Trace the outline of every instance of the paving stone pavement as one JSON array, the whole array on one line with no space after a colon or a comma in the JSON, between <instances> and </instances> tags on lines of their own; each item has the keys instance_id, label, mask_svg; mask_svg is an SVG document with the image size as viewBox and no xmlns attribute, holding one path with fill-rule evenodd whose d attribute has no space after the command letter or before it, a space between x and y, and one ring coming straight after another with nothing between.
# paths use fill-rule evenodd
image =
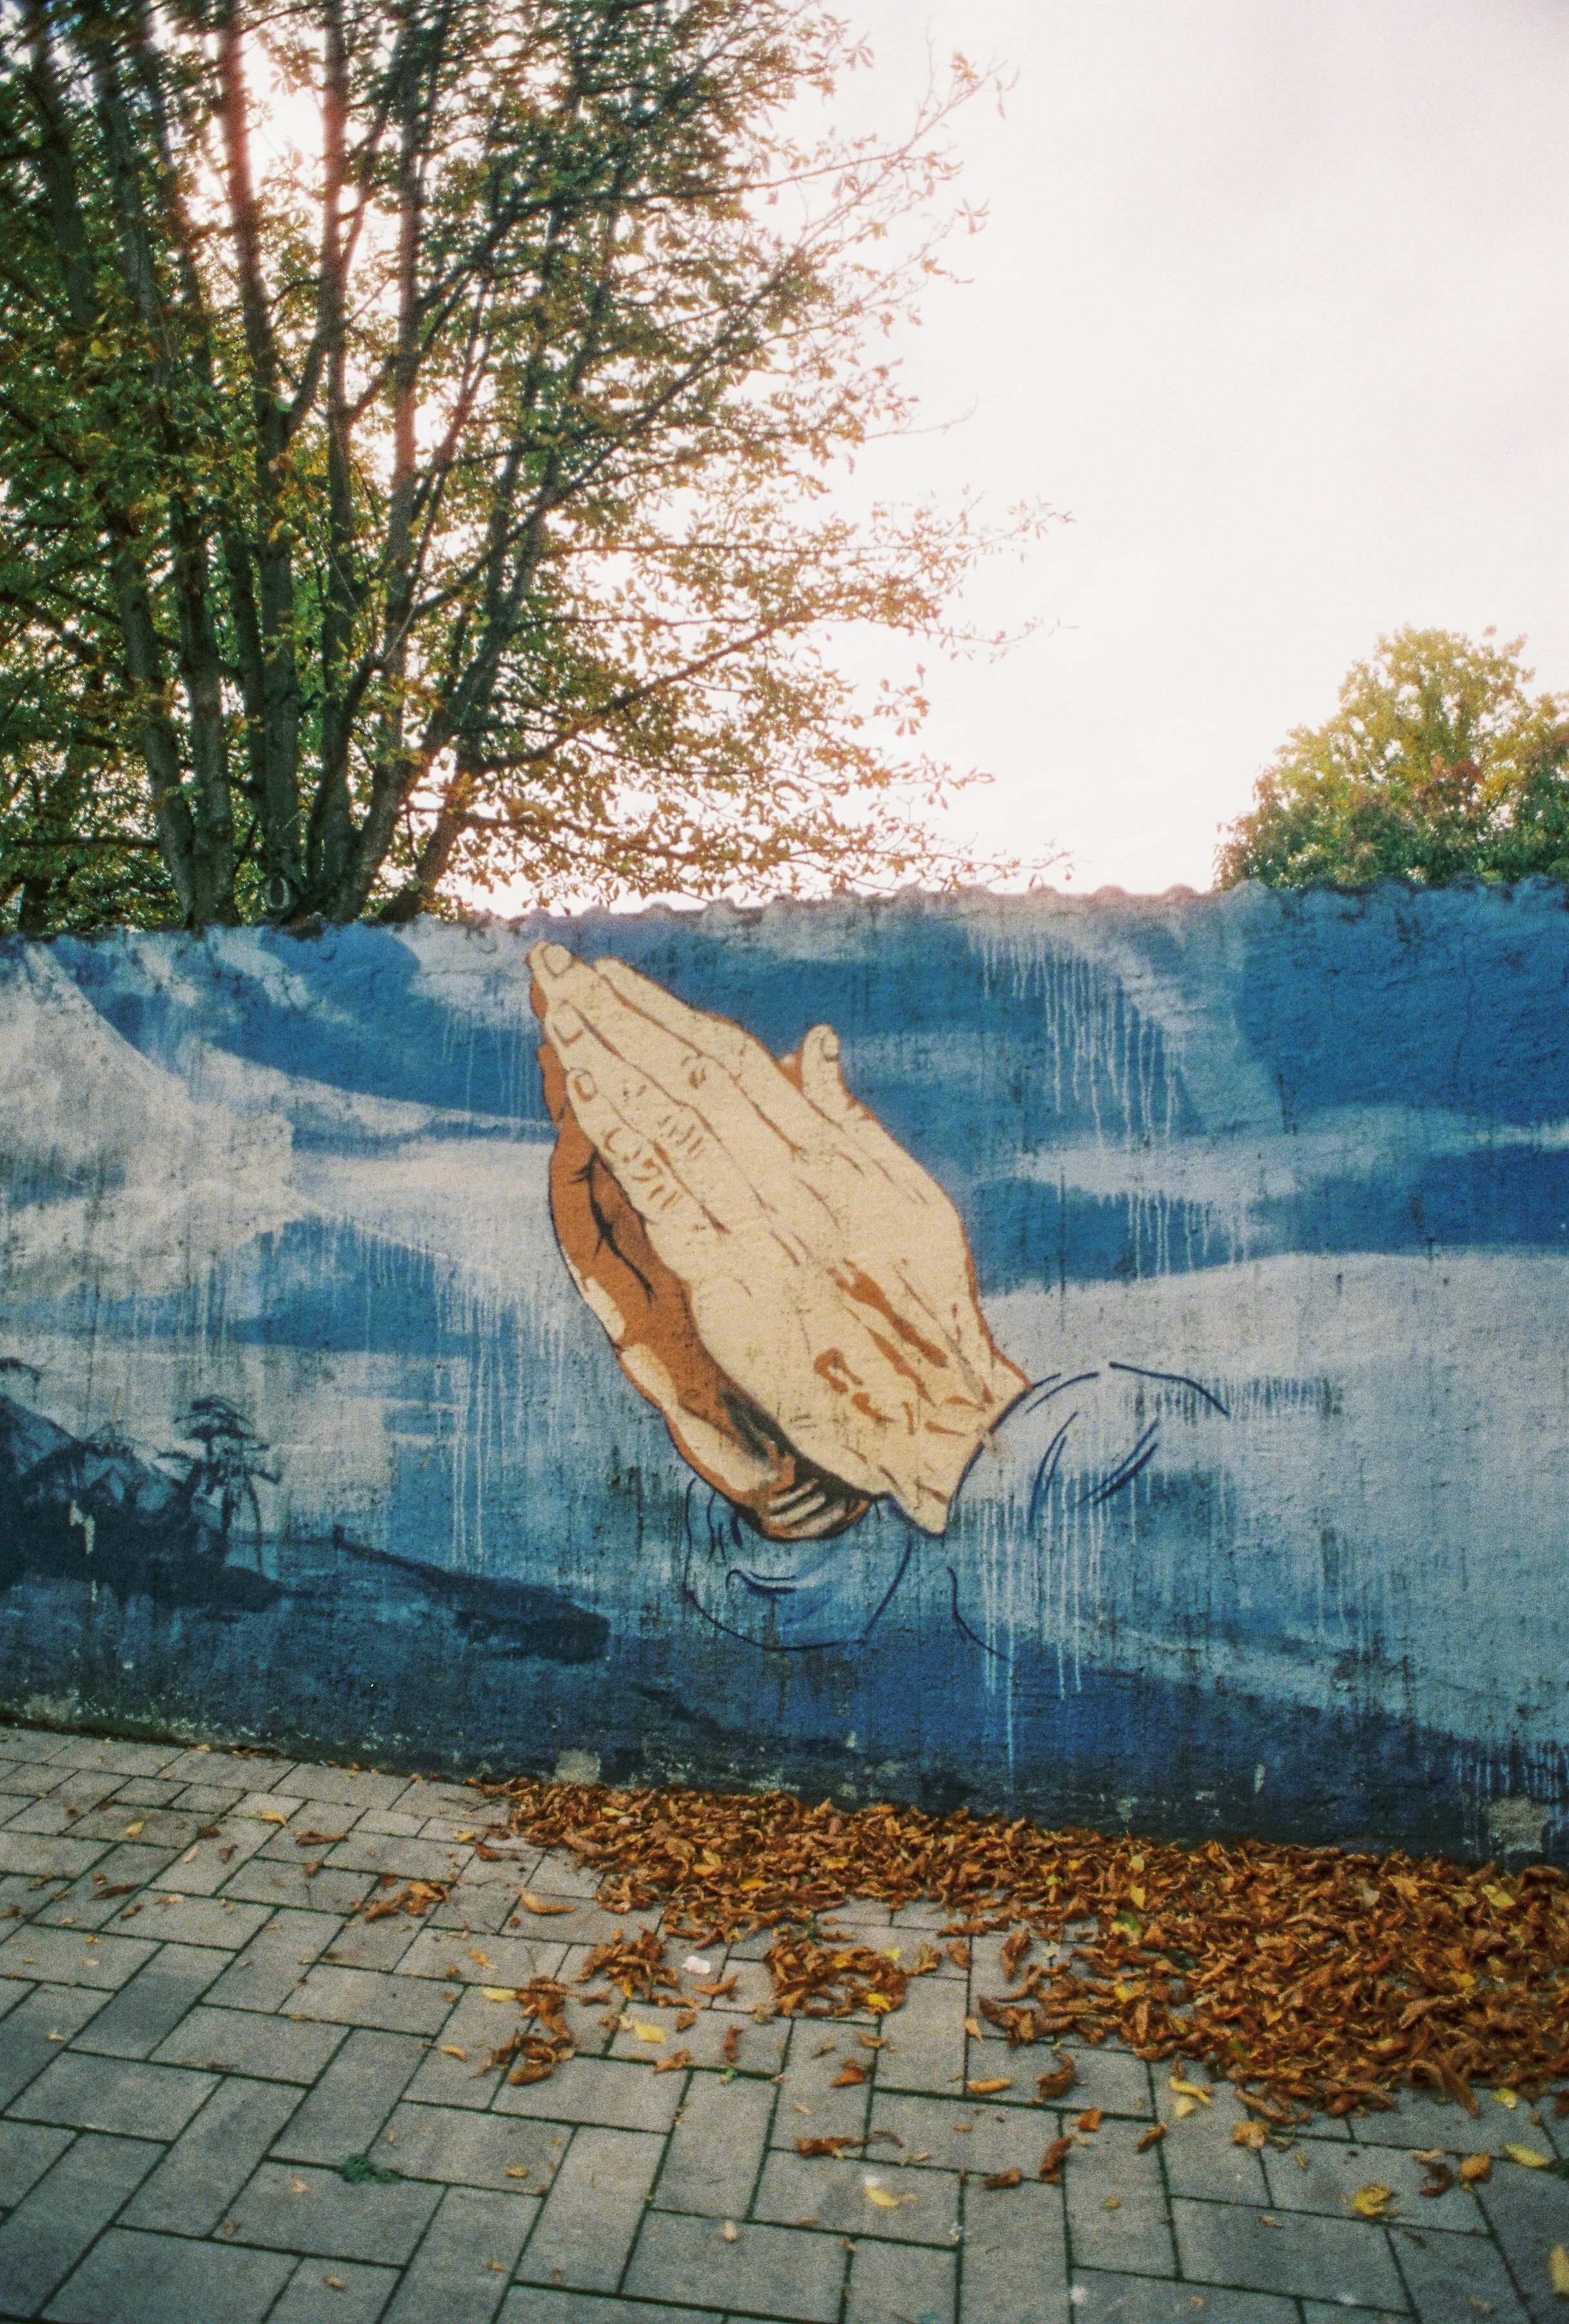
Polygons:
<instances>
[{"instance_id":1,"label":"paving stone pavement","mask_svg":"<svg viewBox=\"0 0 1569 2324\"><path fill-rule=\"evenodd\" d=\"M766 2022L759 1942L736 1948L736 1986L678 2034L669 2012L635 2004L613 2028L601 2005L569 2008L579 2053L545 2081L515 2088L482 2063L518 2019L501 1990L537 1973L574 1980L593 1941L652 1923L605 1914L577 1865L494 1835L485 1799L461 1785L234 1753L0 1727L0 2318L91 2324L672 2324L701 2318L796 2324L1315 2324L1396 2317L1429 2324L1546 2324L1569 2313L1550 2286L1550 2250L1569 2241L1569 2116L1484 2097L1477 2117L1409 2098L1394 2112L1327 2121L1257 2154L1231 2137L1244 2117L1226 2085L1198 2104L1115 2044L1074 2052L1080 2079L1066 2108L1030 2103L1039 2058L966 2033L978 1994L999 1989L994 1944L919 1981L870 2050L853 2022ZM942 1914L851 1904L835 1919L863 1941L914 1953ZM1487 2185L1424 2199L1417 2153L1438 2148L1498 2157ZM408 1877L451 1883L447 1902L420 1922L397 1913L366 1925L349 1911ZM1059 2187L1036 2175L1046 2144L1066 2131L1075 2139ZM1393 2191L1386 2221L1357 2218L1349 2199L1371 2181ZM798 2139L838 2134L862 2143L839 2159L799 2155ZM520 1906L519 1886L570 1909L537 1918ZM1510 2141L1555 2158L1537 2171L1504 2155Z\"/></svg>"}]
</instances>

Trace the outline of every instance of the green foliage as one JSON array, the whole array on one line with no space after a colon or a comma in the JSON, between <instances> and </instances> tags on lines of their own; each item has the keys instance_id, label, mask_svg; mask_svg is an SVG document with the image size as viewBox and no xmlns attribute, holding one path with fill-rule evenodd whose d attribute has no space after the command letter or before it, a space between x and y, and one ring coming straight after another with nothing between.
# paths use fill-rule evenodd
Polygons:
<instances>
[{"instance_id":1,"label":"green foliage","mask_svg":"<svg viewBox=\"0 0 1569 2324\"><path fill-rule=\"evenodd\" d=\"M1388 877L1435 886L1466 876L1504 882L1539 873L1569 881L1569 695L1528 695L1534 673L1521 666L1522 638L1500 646L1444 631L1407 628L1380 640L1373 661L1355 664L1342 687L1337 712L1322 728L1297 728L1256 785L1253 807L1234 824L1217 858L1217 881L1223 888L1250 878L1299 888L1323 882L1359 888Z\"/></svg>"},{"instance_id":2,"label":"green foliage","mask_svg":"<svg viewBox=\"0 0 1569 2324\"><path fill-rule=\"evenodd\" d=\"M962 647L946 608L994 537L967 511L878 512L858 529L824 511L825 472L909 413L878 343L937 269L928 206L949 175L944 124L978 81L960 60L900 143L799 141L790 129L862 57L839 23L806 0L19 0L0 27L0 913L32 933L117 918L177 925L441 909L452 884L521 881L539 900L973 876L981 867L937 847L920 816L954 781L908 747L926 708L918 687L885 687L868 707L833 657L834 640L869 627Z\"/></svg>"}]
</instances>

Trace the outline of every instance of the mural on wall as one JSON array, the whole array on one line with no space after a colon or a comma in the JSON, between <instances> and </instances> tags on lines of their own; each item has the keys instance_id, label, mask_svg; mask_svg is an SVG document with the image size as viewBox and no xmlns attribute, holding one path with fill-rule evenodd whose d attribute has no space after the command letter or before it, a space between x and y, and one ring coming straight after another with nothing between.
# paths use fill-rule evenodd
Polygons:
<instances>
[{"instance_id":1,"label":"mural on wall","mask_svg":"<svg viewBox=\"0 0 1569 2324\"><path fill-rule=\"evenodd\" d=\"M844 1534L885 1499L924 1535L944 1536L955 1498L983 1454L979 1490L1010 1485L1019 1528L1048 1531L1127 1492L1158 1452L1164 1418L1226 1407L1199 1383L1117 1362L1030 1382L997 1348L983 1315L974 1259L960 1216L940 1186L845 1088L838 1034L818 1024L780 1061L732 1022L689 1007L623 962L581 963L558 943L531 953L544 1093L558 1134L550 1167L551 1212L563 1258L630 1381L662 1415L675 1446L711 1490L697 1501L688 1488L684 1593L704 1614L766 1649L787 1646L822 1581L833 1599L836 1559L753 1549L748 1529L774 1545L814 1543ZM852 1633L862 1635L884 1609L910 1561L908 1543L885 1591L853 1609ZM956 1570L950 1567L953 1621L967 1637Z\"/></svg>"},{"instance_id":2,"label":"mural on wall","mask_svg":"<svg viewBox=\"0 0 1569 2324\"><path fill-rule=\"evenodd\" d=\"M1569 1849L1569 915L1557 888L1492 895L931 899L298 936L261 931L0 947L0 1702L38 1715L275 1738L355 1757L549 1767L562 1750L595 1755L609 1774L796 1784L1158 1826Z\"/></svg>"}]
</instances>

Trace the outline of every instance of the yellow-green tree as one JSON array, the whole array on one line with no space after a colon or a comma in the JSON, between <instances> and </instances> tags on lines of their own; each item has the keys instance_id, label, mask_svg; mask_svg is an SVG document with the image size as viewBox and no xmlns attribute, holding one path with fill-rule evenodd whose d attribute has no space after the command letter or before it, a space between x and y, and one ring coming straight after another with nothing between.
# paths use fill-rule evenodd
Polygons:
<instances>
[{"instance_id":1,"label":"yellow-green tree","mask_svg":"<svg viewBox=\"0 0 1569 2324\"><path fill-rule=\"evenodd\" d=\"M1534 673L1521 665L1522 639L1497 644L1490 629L1479 642L1447 630L1405 628L1380 640L1373 659L1355 664L1342 687L1337 712L1322 727L1297 727L1256 784L1252 807L1231 828L1217 858L1217 883L1224 888L1251 878L1291 888L1326 883L1361 888L1386 877L1437 886L1466 875L1502 882L1538 873L1569 880L1569 695L1530 694Z\"/></svg>"},{"instance_id":2,"label":"yellow-green tree","mask_svg":"<svg viewBox=\"0 0 1569 2324\"><path fill-rule=\"evenodd\" d=\"M520 879L534 897L721 891L973 872L930 837L922 809L950 779L909 745L924 709L918 685L865 697L843 671L835 641L865 628L953 641L947 605L989 539L970 509L882 512L852 526L821 495L831 464L907 416L884 336L930 280L948 111L978 84L961 59L901 140L802 139L801 124L861 55L841 23L807 0L20 0L0 14L0 918L32 934L119 916L196 927L242 919L400 918L440 905L453 885Z\"/></svg>"}]
</instances>

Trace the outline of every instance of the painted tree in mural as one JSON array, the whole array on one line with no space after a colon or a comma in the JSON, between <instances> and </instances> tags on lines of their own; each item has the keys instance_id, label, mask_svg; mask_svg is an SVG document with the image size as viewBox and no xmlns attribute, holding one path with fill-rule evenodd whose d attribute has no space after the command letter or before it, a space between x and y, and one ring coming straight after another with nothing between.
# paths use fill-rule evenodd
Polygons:
<instances>
[{"instance_id":1,"label":"painted tree in mural","mask_svg":"<svg viewBox=\"0 0 1569 2324\"><path fill-rule=\"evenodd\" d=\"M1520 665L1523 638L1500 646L1445 631L1406 628L1380 641L1373 661L1355 665L1343 686L1337 712L1322 728L1296 728L1256 786L1253 807L1233 825L1218 857L1218 883L1226 887L1249 878L1293 888L1327 882L1360 888L1389 876L1435 886L1468 875L1505 881L1540 873L1569 881L1569 695L1529 695L1533 673Z\"/></svg>"},{"instance_id":2,"label":"painted tree in mural","mask_svg":"<svg viewBox=\"0 0 1569 2324\"><path fill-rule=\"evenodd\" d=\"M536 898L942 877L976 869L939 848L920 818L953 779L915 752L921 689L888 683L867 703L833 657L832 641L868 626L957 644L945 608L992 537L970 511L875 512L854 526L822 504L825 471L908 411L880 341L937 266L929 206L949 175L944 124L978 79L961 60L896 145L795 134L861 55L840 24L798 0L19 0L0 38L0 907L29 933L116 918L180 923L409 916L440 903L446 883L521 880Z\"/></svg>"}]
</instances>

